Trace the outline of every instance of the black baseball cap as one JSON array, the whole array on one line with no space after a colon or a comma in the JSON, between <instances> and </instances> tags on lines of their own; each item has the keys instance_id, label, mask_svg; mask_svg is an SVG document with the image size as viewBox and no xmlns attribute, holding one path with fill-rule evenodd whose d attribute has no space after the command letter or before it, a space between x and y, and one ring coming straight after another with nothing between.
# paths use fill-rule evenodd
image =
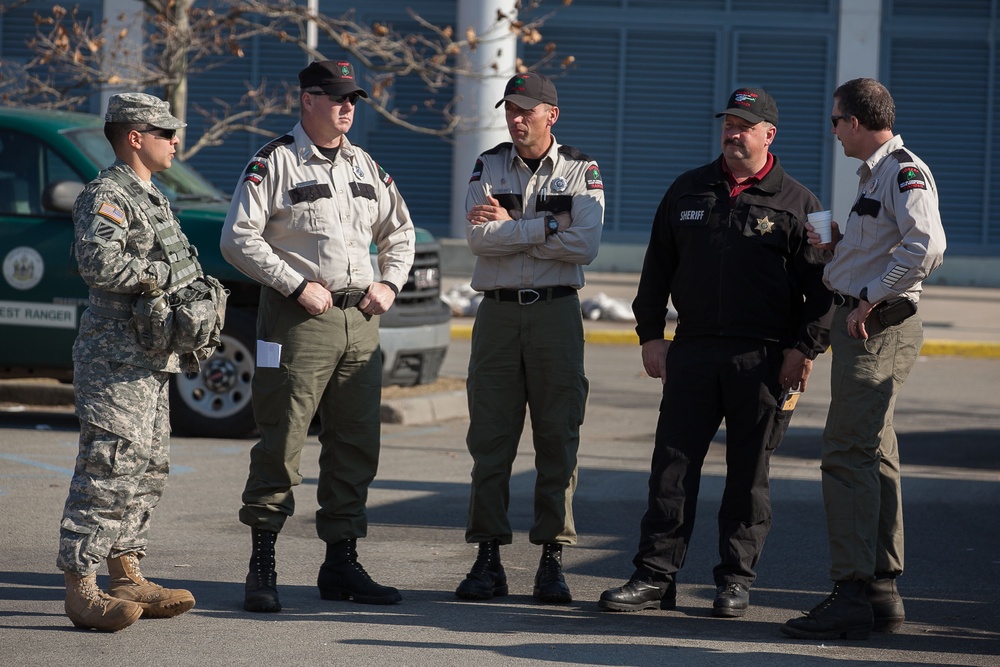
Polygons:
<instances>
[{"instance_id":1,"label":"black baseball cap","mask_svg":"<svg viewBox=\"0 0 1000 667\"><path fill-rule=\"evenodd\" d=\"M345 95L356 93L367 99L369 94L359 86L355 80L353 66L347 61L313 61L298 74L301 89L317 88L328 94L339 95Z\"/></svg>"},{"instance_id":2,"label":"black baseball cap","mask_svg":"<svg viewBox=\"0 0 1000 667\"><path fill-rule=\"evenodd\" d=\"M508 100L522 109L530 109L542 103L558 106L558 100L555 84L543 74L530 72L513 76L506 85L504 92L504 97L495 105L496 109Z\"/></svg>"},{"instance_id":3,"label":"black baseball cap","mask_svg":"<svg viewBox=\"0 0 1000 667\"><path fill-rule=\"evenodd\" d=\"M717 118L726 115L734 115L755 124L763 121L767 121L776 126L778 122L778 110L775 101L767 92L760 88L744 87L734 91L729 99L726 110L716 114Z\"/></svg>"}]
</instances>

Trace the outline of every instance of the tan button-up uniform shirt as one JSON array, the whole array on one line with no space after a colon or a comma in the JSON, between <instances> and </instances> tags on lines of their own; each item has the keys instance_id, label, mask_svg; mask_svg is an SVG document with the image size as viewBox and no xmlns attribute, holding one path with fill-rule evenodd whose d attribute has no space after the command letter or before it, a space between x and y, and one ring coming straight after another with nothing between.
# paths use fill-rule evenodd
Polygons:
<instances>
[{"instance_id":1,"label":"tan button-up uniform shirt","mask_svg":"<svg viewBox=\"0 0 1000 667\"><path fill-rule=\"evenodd\" d=\"M219 244L224 258L247 276L287 296L294 292L304 279L320 283L329 290L366 289L375 279L370 256L370 244L376 242L381 279L401 288L406 283L414 254L415 236L408 209L391 177L363 150L351 144L346 136L333 163L319 152L299 122L290 133L264 146L248 165L235 192Z\"/></svg>"},{"instance_id":2,"label":"tan button-up uniform shirt","mask_svg":"<svg viewBox=\"0 0 1000 667\"><path fill-rule=\"evenodd\" d=\"M844 238L837 244L832 261L825 267L824 280L830 290L859 298L867 287L867 300L873 304L902 295L916 302L922 289L921 281L941 264L946 245L939 209L937 186L926 164L903 147L903 139L898 134L884 144L859 167L859 189L855 205L841 229Z\"/></svg>"},{"instance_id":3,"label":"tan button-up uniform shirt","mask_svg":"<svg viewBox=\"0 0 1000 667\"><path fill-rule=\"evenodd\" d=\"M486 195L492 195L507 209L513 219L476 225L468 224L466 230L470 250L477 258L471 284L474 290L483 291L501 288L582 287L585 283L583 267L593 261L598 253L604 218L604 189L596 161L569 146L560 146L553 137L553 143L534 174L527 167L510 142L502 143L481 155L477 161L470 181L466 199L466 209L489 203ZM572 223L567 230L546 236L544 219L547 212L570 212Z\"/></svg>"}]
</instances>

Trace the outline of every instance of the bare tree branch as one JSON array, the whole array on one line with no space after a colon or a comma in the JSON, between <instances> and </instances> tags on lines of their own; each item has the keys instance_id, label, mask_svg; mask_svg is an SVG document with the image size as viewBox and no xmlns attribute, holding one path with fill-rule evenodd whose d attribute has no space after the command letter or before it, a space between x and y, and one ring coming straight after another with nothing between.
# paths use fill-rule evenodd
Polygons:
<instances>
[{"instance_id":1,"label":"bare tree branch","mask_svg":"<svg viewBox=\"0 0 1000 667\"><path fill-rule=\"evenodd\" d=\"M35 14L36 32L28 41L33 55L25 64L0 59L0 102L25 106L72 109L84 105L91 94L101 90L142 90L162 88L176 115L185 121L189 108L187 81L243 56L253 40L273 40L299 48L308 59L326 59L332 56L308 45L308 26L315 25L321 44L329 44L350 57L370 73L368 103L381 118L414 132L448 139L464 119L454 114L455 99L447 100L458 76L477 78L467 53L488 47L513 32L527 45L542 42L540 29L556 10L543 11L546 0L511 0L511 10L498 13L495 22L481 34L431 22L412 11L408 12L413 30L403 32L384 22L362 23L353 11L340 16L316 15L294 0L212 0L196 8L194 0L143 0L141 15L108 17L95 26L75 7L70 9L33 0L11 0L0 7L3 12L46 6ZM204 148L221 144L229 133L240 131L272 136L261 124L270 115L294 113L298 105L297 91L263 82L247 84L247 91L237 103L213 98L213 106L190 109L205 119L206 129L191 145L182 144L181 157L186 160ZM395 108L394 85L402 76L419 78L428 95L422 104L407 110ZM538 63L517 63L520 71L554 66L556 45L547 44ZM572 66L571 55L557 66ZM558 0L567 7L573 0Z\"/></svg>"}]
</instances>

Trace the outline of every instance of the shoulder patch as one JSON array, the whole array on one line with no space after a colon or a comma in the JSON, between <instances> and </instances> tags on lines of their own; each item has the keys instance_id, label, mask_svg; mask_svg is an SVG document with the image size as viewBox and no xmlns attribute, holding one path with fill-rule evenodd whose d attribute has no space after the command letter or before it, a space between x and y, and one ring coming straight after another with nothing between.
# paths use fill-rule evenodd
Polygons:
<instances>
[{"instance_id":1,"label":"shoulder patch","mask_svg":"<svg viewBox=\"0 0 1000 667\"><path fill-rule=\"evenodd\" d=\"M483 155L490 155L497 154L505 150L509 150L513 148L513 142L503 142L499 144L488 150L483 152Z\"/></svg>"},{"instance_id":2,"label":"shoulder patch","mask_svg":"<svg viewBox=\"0 0 1000 667\"><path fill-rule=\"evenodd\" d=\"M102 202L99 207L96 213L101 216L123 227L126 225L124 211L110 202Z\"/></svg>"},{"instance_id":3,"label":"shoulder patch","mask_svg":"<svg viewBox=\"0 0 1000 667\"><path fill-rule=\"evenodd\" d=\"M482 159L478 158L474 166L469 182L475 182L481 180L484 164Z\"/></svg>"},{"instance_id":4,"label":"shoulder patch","mask_svg":"<svg viewBox=\"0 0 1000 667\"><path fill-rule=\"evenodd\" d=\"M250 182L257 185L262 182L268 171L267 165L264 159L256 157L248 164L244 173L243 182Z\"/></svg>"},{"instance_id":5,"label":"shoulder patch","mask_svg":"<svg viewBox=\"0 0 1000 667\"><path fill-rule=\"evenodd\" d=\"M286 134L281 136L265 145L256 153L255 157L266 158L270 156L277 148L288 145L294 142L294 137L290 134Z\"/></svg>"},{"instance_id":6,"label":"shoulder patch","mask_svg":"<svg viewBox=\"0 0 1000 667\"><path fill-rule=\"evenodd\" d=\"M378 171L378 176L385 186L388 187L392 184L393 180L391 176L381 166L376 163Z\"/></svg>"},{"instance_id":7,"label":"shoulder patch","mask_svg":"<svg viewBox=\"0 0 1000 667\"><path fill-rule=\"evenodd\" d=\"M916 189L927 190L925 177L916 166L903 166L900 171L897 178L899 190L901 193Z\"/></svg>"},{"instance_id":8,"label":"shoulder patch","mask_svg":"<svg viewBox=\"0 0 1000 667\"><path fill-rule=\"evenodd\" d=\"M565 145L560 145L557 152L565 156L569 159L588 162L594 162L594 158L582 152L573 146Z\"/></svg>"},{"instance_id":9,"label":"shoulder patch","mask_svg":"<svg viewBox=\"0 0 1000 667\"><path fill-rule=\"evenodd\" d=\"M600 171L596 163L592 163L587 168L585 176L587 190L591 190L598 189L603 190L603 183Z\"/></svg>"}]
</instances>

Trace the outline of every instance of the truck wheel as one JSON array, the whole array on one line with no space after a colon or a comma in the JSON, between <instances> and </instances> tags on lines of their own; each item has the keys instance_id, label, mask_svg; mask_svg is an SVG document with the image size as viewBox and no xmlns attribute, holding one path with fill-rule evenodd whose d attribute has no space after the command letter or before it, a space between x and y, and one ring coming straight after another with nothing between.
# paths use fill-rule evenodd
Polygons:
<instances>
[{"instance_id":1,"label":"truck wheel","mask_svg":"<svg viewBox=\"0 0 1000 667\"><path fill-rule=\"evenodd\" d=\"M253 313L237 309L227 309L225 326L221 335L221 343L210 358L201 362L200 372L192 374L173 374L170 385L171 426L175 434L199 437L240 438L252 435L256 429L252 411L251 384L255 366L254 351L256 336L256 322Z\"/></svg>"}]
</instances>

